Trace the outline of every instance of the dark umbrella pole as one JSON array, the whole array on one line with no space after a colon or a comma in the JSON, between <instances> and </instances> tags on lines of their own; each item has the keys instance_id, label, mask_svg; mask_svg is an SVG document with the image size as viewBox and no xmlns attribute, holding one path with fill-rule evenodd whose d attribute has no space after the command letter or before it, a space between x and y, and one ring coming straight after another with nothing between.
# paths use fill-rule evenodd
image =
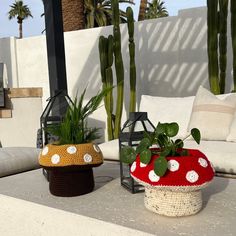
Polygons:
<instances>
[{"instance_id":1,"label":"dark umbrella pole","mask_svg":"<svg viewBox=\"0 0 236 236\"><path fill-rule=\"evenodd\" d=\"M63 26L62 11L61 0L43 0L44 6L45 19L46 37L47 49L48 69L49 77L50 93L50 97L47 105L42 114L40 118L40 123L41 127L37 135L37 147L41 148L48 143L55 141L56 137L50 137L46 131L48 126L53 123L59 123L63 118L66 112L70 98L68 97L67 84L66 73L65 52L64 43ZM48 178L48 173L44 169L44 173Z\"/></svg>"},{"instance_id":2,"label":"dark umbrella pole","mask_svg":"<svg viewBox=\"0 0 236 236\"><path fill-rule=\"evenodd\" d=\"M43 0L44 4L45 19L46 33L47 48L48 68L49 73L50 93L51 97L56 95L57 93L62 91L67 95L67 86L66 71L65 54L64 41L63 28L62 9L60 0Z\"/></svg>"}]
</instances>

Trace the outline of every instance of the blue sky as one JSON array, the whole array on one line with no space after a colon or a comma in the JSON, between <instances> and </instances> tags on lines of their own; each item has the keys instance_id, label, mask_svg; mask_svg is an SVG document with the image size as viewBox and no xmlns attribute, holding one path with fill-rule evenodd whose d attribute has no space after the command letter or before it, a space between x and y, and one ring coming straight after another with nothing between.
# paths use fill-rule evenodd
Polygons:
<instances>
[{"instance_id":1,"label":"blue sky","mask_svg":"<svg viewBox=\"0 0 236 236\"><path fill-rule=\"evenodd\" d=\"M39 17L43 11L43 7L42 0L24 0L24 4L28 5L32 13L33 17L25 20L23 26L23 31L24 37L40 35L42 30L44 29L44 18ZM9 22L7 13L10 9L9 5L13 4L15 0L0 0L0 38L12 36L18 36L18 25L15 18ZM206 6L206 0L164 0L167 9L170 15L176 15L179 9L182 9L202 6ZM137 17L139 6L139 0L134 0L136 3L133 8L135 13L135 17Z\"/></svg>"}]
</instances>

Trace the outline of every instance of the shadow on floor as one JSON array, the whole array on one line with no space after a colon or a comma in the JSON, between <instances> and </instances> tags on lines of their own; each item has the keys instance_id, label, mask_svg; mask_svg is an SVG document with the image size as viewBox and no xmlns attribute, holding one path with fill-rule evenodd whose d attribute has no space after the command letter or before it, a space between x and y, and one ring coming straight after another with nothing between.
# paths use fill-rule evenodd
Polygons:
<instances>
[{"instance_id":1,"label":"shadow on floor","mask_svg":"<svg viewBox=\"0 0 236 236\"><path fill-rule=\"evenodd\" d=\"M203 209L205 208L208 202L212 196L225 190L227 187L229 183L229 178L219 177L215 177L212 183L206 188L202 190L203 198Z\"/></svg>"}]
</instances>

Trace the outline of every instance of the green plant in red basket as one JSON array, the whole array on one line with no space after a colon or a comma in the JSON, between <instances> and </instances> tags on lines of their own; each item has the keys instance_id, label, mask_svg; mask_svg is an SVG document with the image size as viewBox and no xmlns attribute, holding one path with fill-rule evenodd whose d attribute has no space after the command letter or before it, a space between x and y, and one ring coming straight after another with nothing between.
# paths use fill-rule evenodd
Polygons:
<instances>
[{"instance_id":1,"label":"green plant in red basket","mask_svg":"<svg viewBox=\"0 0 236 236\"><path fill-rule=\"evenodd\" d=\"M183 139L179 139L173 140L172 138L176 136L179 130L179 126L176 122L170 123L161 123L159 122L155 129L155 131L151 134L145 133L144 137L139 144L136 149L129 146L122 148L121 153L121 161L125 163L132 164L136 160L136 156L140 154L140 161L145 164L149 164L151 160L152 155L156 154L161 156L155 160L154 167L154 171L156 175L161 176L165 175L168 166L166 158L168 156L188 156L188 150L183 148L184 146L184 142L188 137L192 136L195 141L199 144L200 142L201 136L200 132L197 128L193 128L190 133ZM158 149L154 148L150 148L154 145L157 145Z\"/></svg>"}]
</instances>

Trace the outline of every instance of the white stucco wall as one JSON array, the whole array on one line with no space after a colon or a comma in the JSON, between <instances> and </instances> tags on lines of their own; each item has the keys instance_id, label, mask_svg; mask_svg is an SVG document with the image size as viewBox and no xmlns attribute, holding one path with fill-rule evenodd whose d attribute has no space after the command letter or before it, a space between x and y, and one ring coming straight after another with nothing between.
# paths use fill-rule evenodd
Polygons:
<instances>
[{"instance_id":1,"label":"white stucco wall","mask_svg":"<svg viewBox=\"0 0 236 236\"><path fill-rule=\"evenodd\" d=\"M201 7L180 11L178 16L169 17L135 23L136 62L137 76L137 100L139 104L142 93L157 96L186 96L195 94L200 84L209 87L208 79L207 36L207 23L206 19L207 11L206 7ZM107 35L112 33L112 26L71 32L65 32L65 46L67 78L69 95L74 96L78 91L78 95L88 85L86 98L90 97L96 93L101 87L100 65L99 61L98 40L100 35ZM46 100L49 96L49 87L46 48L46 37L44 35L22 39L0 39L0 59L7 64L10 85L22 87L43 87L43 108L46 104ZM122 39L122 52L125 70L125 105L127 108L129 101L129 62L127 25L121 25ZM232 55L230 31L229 26L228 41L228 64L227 73L226 92L231 91L232 81ZM102 111L92 117L95 120L102 117L102 127L105 126L106 115Z\"/></svg>"},{"instance_id":2,"label":"white stucco wall","mask_svg":"<svg viewBox=\"0 0 236 236\"><path fill-rule=\"evenodd\" d=\"M8 80L7 87L19 87L18 78L19 78L17 68L17 57L16 38L12 37L10 38L1 38L0 41L0 62L2 62L6 65Z\"/></svg>"},{"instance_id":3,"label":"white stucco wall","mask_svg":"<svg viewBox=\"0 0 236 236\"><path fill-rule=\"evenodd\" d=\"M0 140L3 147L11 147L15 146L20 147L36 147L37 130L40 126L40 121L39 119L42 112L42 101L41 97L30 97L26 98L11 98L12 118L0 118Z\"/></svg>"},{"instance_id":4,"label":"white stucco wall","mask_svg":"<svg viewBox=\"0 0 236 236\"><path fill-rule=\"evenodd\" d=\"M207 48L207 42L206 7L201 7L180 11L178 16L163 18L155 20L151 20L135 23L136 62L137 70L137 80L138 102L142 94L148 94L160 96L181 96L194 95L199 85L202 84L208 87ZM112 31L112 26L71 32L65 33L65 46L68 87L70 95L75 95L77 91L80 92L88 85L88 97L96 93L101 86L100 70L98 46L98 39L100 35L109 35ZM43 103L45 106L45 101L49 94L48 75L46 49L46 39L44 35L22 39L15 39L16 43L16 53L8 59L5 60L9 70L9 61L14 61L14 55L16 55L17 66L13 71L9 78L15 80L18 78L19 87L33 87L31 86L43 87L44 91ZM121 25L123 58L125 67L126 90L128 95L129 73L128 37L126 24ZM230 92L231 81L232 59L230 35L229 32L228 54L227 87L226 91ZM7 54L5 46L3 53L0 45L0 55ZM0 39L1 45L3 41L8 39Z\"/></svg>"}]
</instances>

